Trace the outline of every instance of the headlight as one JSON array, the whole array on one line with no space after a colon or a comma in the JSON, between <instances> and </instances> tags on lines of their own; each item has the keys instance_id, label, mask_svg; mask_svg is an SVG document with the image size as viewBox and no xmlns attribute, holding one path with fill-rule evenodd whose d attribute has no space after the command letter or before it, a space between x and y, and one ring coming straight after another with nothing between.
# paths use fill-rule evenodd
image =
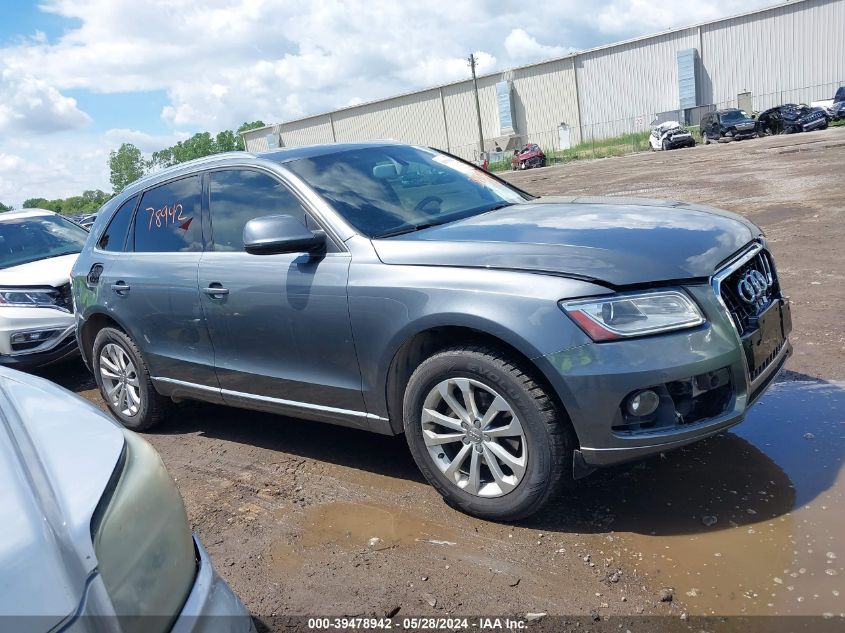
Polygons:
<instances>
[{"instance_id":1,"label":"headlight","mask_svg":"<svg viewBox=\"0 0 845 633\"><path fill-rule=\"evenodd\" d=\"M196 571L196 561L194 545L181 497L158 455L151 445L132 432L125 432L126 440L125 456L122 466L113 478L111 493L106 492L92 519L92 535L99 571L121 624L122 630L131 633L168 631L179 614L192 586Z\"/></svg>"},{"instance_id":2,"label":"headlight","mask_svg":"<svg viewBox=\"0 0 845 633\"><path fill-rule=\"evenodd\" d=\"M638 336L694 327L703 323L705 319L696 305L687 295L680 291L673 290L631 294L613 295L591 299L559 302L562 308L594 341L603 341Z\"/></svg>"},{"instance_id":3,"label":"headlight","mask_svg":"<svg viewBox=\"0 0 845 633\"><path fill-rule=\"evenodd\" d=\"M60 294L56 289L37 288L0 288L0 306L19 307L59 307Z\"/></svg>"}]
</instances>

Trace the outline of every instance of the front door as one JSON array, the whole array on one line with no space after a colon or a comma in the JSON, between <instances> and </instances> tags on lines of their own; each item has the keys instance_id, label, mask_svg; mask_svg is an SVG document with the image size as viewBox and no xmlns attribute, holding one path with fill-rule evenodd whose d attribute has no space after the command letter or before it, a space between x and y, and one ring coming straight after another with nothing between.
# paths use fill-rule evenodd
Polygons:
<instances>
[{"instance_id":1,"label":"front door","mask_svg":"<svg viewBox=\"0 0 845 633\"><path fill-rule=\"evenodd\" d=\"M224 399L232 404L295 414L320 419L346 421L365 418L361 382L347 305L347 284L350 256L331 242L327 253L317 256L305 254L252 255L243 251L243 226L254 217L282 214L294 216L317 228L298 198L273 175L254 169L225 169L208 172L207 182L211 240L199 264L199 283L205 315L214 347L216 369Z\"/></svg>"}]
</instances>

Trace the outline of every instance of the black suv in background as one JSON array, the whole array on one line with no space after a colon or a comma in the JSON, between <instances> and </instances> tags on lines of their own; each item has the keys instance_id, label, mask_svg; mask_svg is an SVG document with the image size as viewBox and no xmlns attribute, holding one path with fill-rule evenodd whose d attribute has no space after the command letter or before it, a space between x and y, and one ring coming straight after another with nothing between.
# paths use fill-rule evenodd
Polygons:
<instances>
[{"instance_id":1,"label":"black suv in background","mask_svg":"<svg viewBox=\"0 0 845 633\"><path fill-rule=\"evenodd\" d=\"M703 116L700 122L700 128L703 144L708 144L712 141L719 141L724 138L730 140L740 140L744 138L752 138L757 136L757 121L749 116L745 111L735 108L722 109L707 113Z\"/></svg>"},{"instance_id":2,"label":"black suv in background","mask_svg":"<svg viewBox=\"0 0 845 633\"><path fill-rule=\"evenodd\" d=\"M758 136L777 134L787 134L810 131L817 129L824 129L828 127L828 118L824 109L805 105L791 104L785 104L759 113L757 121L757 130Z\"/></svg>"}]
</instances>

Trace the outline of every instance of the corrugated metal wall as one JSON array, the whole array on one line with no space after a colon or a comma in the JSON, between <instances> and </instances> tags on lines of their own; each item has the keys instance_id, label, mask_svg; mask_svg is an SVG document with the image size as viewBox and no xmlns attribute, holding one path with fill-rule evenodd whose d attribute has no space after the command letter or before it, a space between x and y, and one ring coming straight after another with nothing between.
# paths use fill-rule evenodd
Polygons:
<instances>
[{"instance_id":1,"label":"corrugated metal wall","mask_svg":"<svg viewBox=\"0 0 845 633\"><path fill-rule=\"evenodd\" d=\"M697 46L696 29L687 30L656 36L647 39L578 54L576 62L582 121L586 133L587 126L597 138L620 135L631 130L631 119L640 117L642 122L638 127L646 130L651 122L648 115L678 108L677 51Z\"/></svg>"},{"instance_id":2,"label":"corrugated metal wall","mask_svg":"<svg viewBox=\"0 0 845 633\"><path fill-rule=\"evenodd\" d=\"M495 86L499 81L512 80L514 128L519 142L534 141L546 147L557 147L557 127L563 122L571 127L573 144L647 129L654 115L679 108L678 51L697 48L700 60L698 93L700 104L735 105L738 92L751 91L754 108L760 110L784 102L808 102L832 97L836 84L845 80L845 0L800 0L750 14L596 49L559 59L479 77L478 86L485 149L490 150L499 136ZM445 149L470 159L478 152L478 127L472 82L468 80L248 132L244 136L249 150L265 150L267 133L279 134L284 146L387 138Z\"/></svg>"},{"instance_id":3,"label":"corrugated metal wall","mask_svg":"<svg viewBox=\"0 0 845 633\"><path fill-rule=\"evenodd\" d=\"M701 26L704 91L703 98L715 104L735 100L738 93L750 90L755 109L761 110L785 102L808 102L832 98L831 84L845 80L845 1L807 0L803 2L776 7L761 14L752 14Z\"/></svg>"}]
</instances>

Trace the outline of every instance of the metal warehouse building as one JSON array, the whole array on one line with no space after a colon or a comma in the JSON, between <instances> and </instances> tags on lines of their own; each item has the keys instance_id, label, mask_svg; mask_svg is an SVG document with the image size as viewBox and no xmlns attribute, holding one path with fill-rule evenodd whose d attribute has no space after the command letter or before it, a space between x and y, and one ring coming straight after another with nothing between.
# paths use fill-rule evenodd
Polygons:
<instances>
[{"instance_id":1,"label":"metal warehouse building","mask_svg":"<svg viewBox=\"0 0 845 633\"><path fill-rule=\"evenodd\" d=\"M761 10L580 52L556 59L478 77L480 113L485 152L497 145L506 150L529 141L556 148L648 129L653 121L673 118L695 125L702 112L717 107L737 106L749 110L761 110L786 102L806 103L832 97L837 86L845 83L845 0L799 0ZM244 132L247 150L264 151L273 147L378 139L390 139L440 148L470 159L479 152L479 128L473 85L470 79Z\"/></svg>"}]
</instances>

